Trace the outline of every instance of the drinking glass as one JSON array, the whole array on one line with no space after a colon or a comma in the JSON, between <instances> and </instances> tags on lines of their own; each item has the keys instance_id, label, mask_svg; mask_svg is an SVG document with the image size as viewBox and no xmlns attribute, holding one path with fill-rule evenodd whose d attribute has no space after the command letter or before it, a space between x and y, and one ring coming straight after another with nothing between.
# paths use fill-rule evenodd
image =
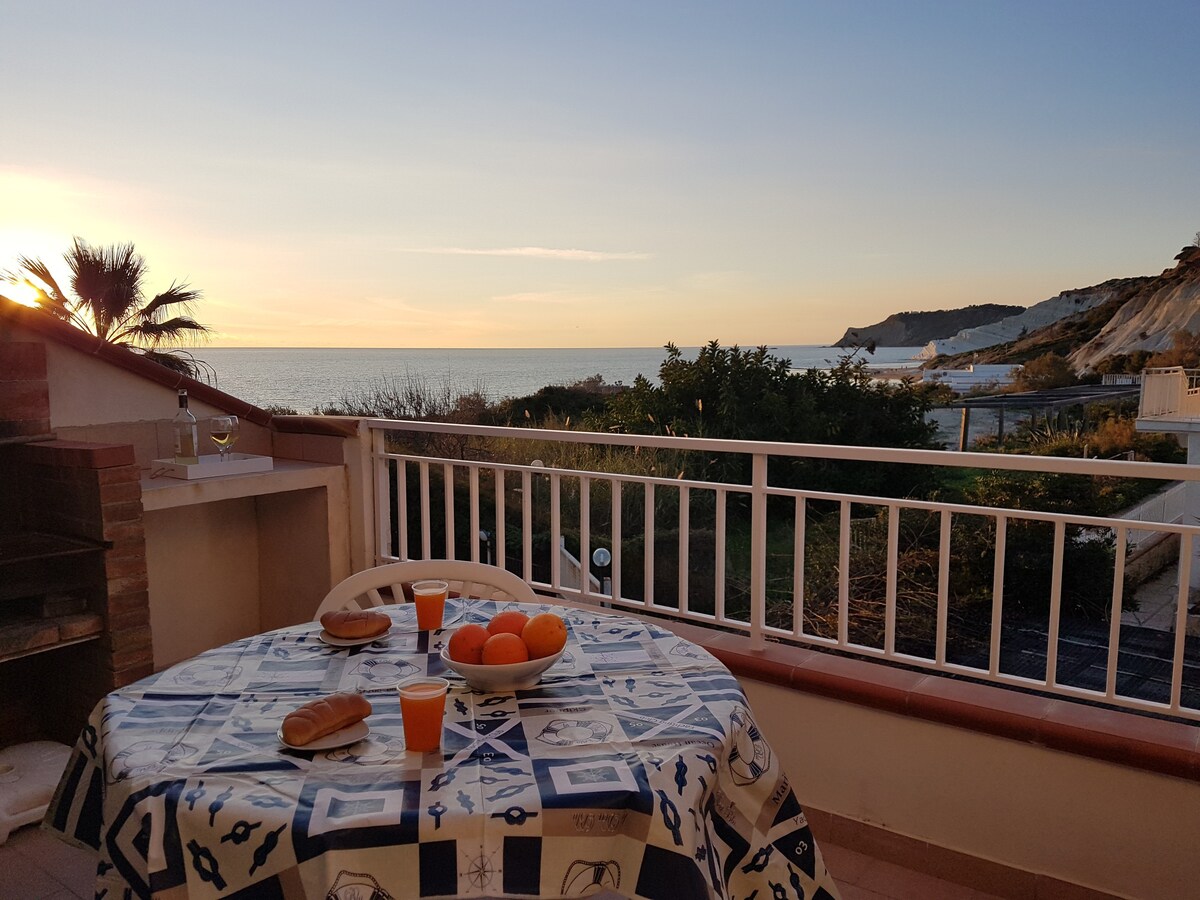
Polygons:
<instances>
[{"instance_id":1,"label":"drinking glass","mask_svg":"<svg viewBox=\"0 0 1200 900\"><path fill-rule=\"evenodd\" d=\"M229 452L237 441L239 434L239 421L237 416L215 416L210 421L210 438L217 448L222 462L226 461Z\"/></svg>"},{"instance_id":2,"label":"drinking glass","mask_svg":"<svg viewBox=\"0 0 1200 900\"><path fill-rule=\"evenodd\" d=\"M445 603L449 589L448 582L440 580L424 580L412 583L412 588L416 611L418 630L439 630L443 623Z\"/></svg>"},{"instance_id":3,"label":"drinking glass","mask_svg":"<svg viewBox=\"0 0 1200 900\"><path fill-rule=\"evenodd\" d=\"M400 684L398 688L406 750L416 752L436 751L440 746L442 726L449 683L446 679L434 677L416 677Z\"/></svg>"}]
</instances>

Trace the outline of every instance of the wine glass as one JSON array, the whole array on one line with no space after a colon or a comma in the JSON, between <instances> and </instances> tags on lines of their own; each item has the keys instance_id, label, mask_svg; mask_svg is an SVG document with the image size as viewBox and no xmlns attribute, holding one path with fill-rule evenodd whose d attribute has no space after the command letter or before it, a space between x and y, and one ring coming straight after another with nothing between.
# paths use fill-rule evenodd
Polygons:
<instances>
[{"instance_id":1,"label":"wine glass","mask_svg":"<svg viewBox=\"0 0 1200 900\"><path fill-rule=\"evenodd\" d=\"M226 461L229 452L238 439L239 433L239 421L237 416L215 416L210 421L210 438L216 446L222 462Z\"/></svg>"}]
</instances>

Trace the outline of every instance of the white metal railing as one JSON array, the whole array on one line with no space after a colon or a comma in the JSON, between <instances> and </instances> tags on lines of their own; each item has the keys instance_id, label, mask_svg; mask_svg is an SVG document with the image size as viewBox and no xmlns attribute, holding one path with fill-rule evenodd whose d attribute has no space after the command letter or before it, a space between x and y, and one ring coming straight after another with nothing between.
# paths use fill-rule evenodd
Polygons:
<instances>
[{"instance_id":1,"label":"white metal railing","mask_svg":"<svg viewBox=\"0 0 1200 900\"><path fill-rule=\"evenodd\" d=\"M1142 375L1139 373L1107 373L1102 376L1101 384L1105 386L1138 385L1142 384Z\"/></svg>"},{"instance_id":2,"label":"white metal railing","mask_svg":"<svg viewBox=\"0 0 1200 900\"><path fill-rule=\"evenodd\" d=\"M1161 416L1200 416L1200 370L1172 367L1146 369L1143 374L1139 410L1139 417Z\"/></svg>"},{"instance_id":3,"label":"white metal railing","mask_svg":"<svg viewBox=\"0 0 1200 900\"><path fill-rule=\"evenodd\" d=\"M376 513L372 552L377 564L408 558L410 544L420 548L415 558L469 558L512 568L537 588L575 602L606 605L741 631L760 647L767 638L827 647L867 657L980 678L988 681L1200 720L1200 703L1184 703L1185 667L1198 665L1185 655L1191 565L1200 530L1197 526L826 492L769 484L769 459L799 458L1181 481L1200 480L1200 466L919 450L626 435L370 419ZM510 449L531 442L750 456L750 484L525 463L392 452L388 447L389 432L503 440ZM1163 693L1159 698L1123 693L1118 681L1126 550L1133 531L1179 534L1180 550L1174 630L1163 636ZM1114 542L1112 585L1103 602L1107 617L1103 688L1082 686L1058 673L1059 648L1075 641L1062 599L1068 540L1081 535L1086 539L1109 534ZM1013 527L1040 522L1049 542L1050 575L1042 677L1015 673L1002 656L1008 571L1007 544ZM964 663L951 652L951 583L959 564L952 551L952 526L957 520L989 529L993 552L986 658ZM935 626L918 652L900 626L900 551L901 521L912 515L936 528L936 566L930 568L929 596L936 596ZM558 549L566 529L578 538L577 559L587 561L598 545L611 549L610 590L602 593L588 577L575 588L565 585L559 552L547 552L546 577L535 578L534 511L544 512L547 547ZM863 542L871 539L853 513L864 510L875 512L874 539L882 554L882 631L872 640L856 639L855 615L863 602L853 576ZM827 583L823 609L837 621L810 628L808 617L814 605L805 559L817 551L811 509L831 511L822 530L835 544L836 597ZM712 597L700 596L692 586L692 509L703 507L711 517ZM641 492L641 573L624 566L621 552L637 534L622 534L626 494ZM675 597L654 596L656 552L671 530L677 543L663 558L677 557ZM727 594L736 554L749 605L735 608ZM769 567L792 574L786 589L770 588L778 602L767 611ZM609 533L601 544L593 540L593 510L606 513ZM455 523L465 510L470 548L455 546ZM778 544L768 543L771 530L791 531L791 544L781 558ZM749 549L729 542L733 530L748 533ZM489 528L488 559L481 560L480 529ZM433 545L435 505L444 539ZM790 515L779 516L780 505L792 507ZM433 491L434 480L441 480L440 498Z\"/></svg>"}]
</instances>

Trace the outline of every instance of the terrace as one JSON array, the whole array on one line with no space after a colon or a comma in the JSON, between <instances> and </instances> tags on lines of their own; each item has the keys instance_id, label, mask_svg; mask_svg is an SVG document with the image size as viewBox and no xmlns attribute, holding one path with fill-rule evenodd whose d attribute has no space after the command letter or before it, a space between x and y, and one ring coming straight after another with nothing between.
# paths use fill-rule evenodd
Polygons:
<instances>
[{"instance_id":1,"label":"terrace","mask_svg":"<svg viewBox=\"0 0 1200 900\"><path fill-rule=\"evenodd\" d=\"M8 631L3 659L6 743L47 736L72 743L88 707L104 692L226 641L310 618L325 590L352 571L395 559L453 557L505 564L549 596L654 617L711 650L738 675L773 746L778 748L847 896L1182 897L1190 895L1192 836L1200 832L1200 652L1187 631L1197 525L914 501L898 496L812 490L773 476L794 464L1008 471L1196 483L1200 469L1182 465L608 435L370 420L269 416L200 383L188 383L199 417L229 411L244 418L242 449L275 457L275 470L188 483L156 476L177 379L26 314L12 313L5 336L7 396L26 398L3 408L5 471L23 473L5 496L6 530L45 529L95 541L104 557L83 597L104 630L74 639ZM1164 567L1174 576L1174 628L1153 631L1132 625L1120 613L1141 569ZM984 618L965 616L966 549L982 544L987 587ZM679 460L692 455L740 461L748 478L677 477ZM1095 616L1079 616L1075 585L1096 583L1091 547L1111 548ZM1 852L22 866L44 854L27 835ZM1030 581L1028 559L1045 561ZM57 678L69 690L42 690Z\"/></svg>"}]
</instances>

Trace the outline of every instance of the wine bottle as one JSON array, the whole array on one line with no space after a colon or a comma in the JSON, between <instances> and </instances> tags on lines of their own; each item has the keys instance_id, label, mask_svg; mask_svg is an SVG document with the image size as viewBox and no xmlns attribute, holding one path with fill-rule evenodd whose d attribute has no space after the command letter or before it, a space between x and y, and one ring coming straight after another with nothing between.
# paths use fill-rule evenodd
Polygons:
<instances>
[{"instance_id":1,"label":"wine bottle","mask_svg":"<svg viewBox=\"0 0 1200 900\"><path fill-rule=\"evenodd\" d=\"M179 410L173 421L174 443L174 462L183 465L193 465L198 464L198 438L197 419L190 411L188 407L188 396L186 390L178 390L178 402Z\"/></svg>"}]
</instances>

